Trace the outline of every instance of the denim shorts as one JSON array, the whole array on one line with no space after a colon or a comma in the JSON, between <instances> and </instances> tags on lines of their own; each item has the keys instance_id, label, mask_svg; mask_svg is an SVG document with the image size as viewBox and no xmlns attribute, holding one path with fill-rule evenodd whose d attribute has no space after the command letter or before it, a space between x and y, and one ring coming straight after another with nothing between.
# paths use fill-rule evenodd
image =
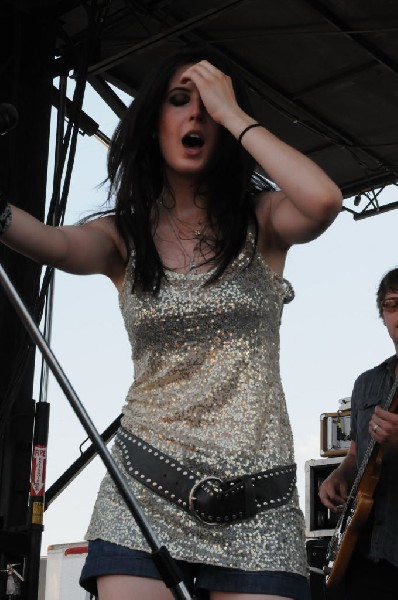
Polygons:
<instances>
[{"instance_id":1,"label":"denim shorts","mask_svg":"<svg viewBox=\"0 0 398 600\"><path fill-rule=\"evenodd\" d=\"M180 569L185 585L192 596L199 600L208 600L210 591L216 591L255 594L266 594L282 596L296 600L310 600L309 584L305 577L294 573L278 571L246 571L198 563L194 563L178 560L177 563ZM150 553L131 549L98 539L89 543L88 555L80 577L80 585L96 597L97 592L96 581L97 576L112 575L129 575L160 580L161 576L154 563Z\"/></svg>"}]
</instances>

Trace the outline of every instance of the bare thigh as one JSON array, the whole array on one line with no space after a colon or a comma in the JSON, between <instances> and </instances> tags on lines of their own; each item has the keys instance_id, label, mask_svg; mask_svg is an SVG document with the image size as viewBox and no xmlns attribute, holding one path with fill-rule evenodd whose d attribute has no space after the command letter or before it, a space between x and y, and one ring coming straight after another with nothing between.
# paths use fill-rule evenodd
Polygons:
<instances>
[{"instance_id":1,"label":"bare thigh","mask_svg":"<svg viewBox=\"0 0 398 600\"><path fill-rule=\"evenodd\" d=\"M155 600L173 600L174 597L162 581L141 577L118 575L109 575L97 578L97 583L99 600ZM244 594L221 592L210 592L210 600L293 600L289 598L273 595L255 594Z\"/></svg>"},{"instance_id":2,"label":"bare thigh","mask_svg":"<svg viewBox=\"0 0 398 600\"><path fill-rule=\"evenodd\" d=\"M97 577L98 599L101 600L173 600L173 596L166 586L163 581L148 578L123 575L109 575Z\"/></svg>"}]
</instances>

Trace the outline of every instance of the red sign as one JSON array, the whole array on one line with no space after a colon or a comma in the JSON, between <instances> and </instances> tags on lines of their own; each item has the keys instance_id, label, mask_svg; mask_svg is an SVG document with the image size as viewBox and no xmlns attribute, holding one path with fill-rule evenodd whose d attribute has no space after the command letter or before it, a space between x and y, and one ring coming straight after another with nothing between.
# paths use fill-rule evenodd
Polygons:
<instances>
[{"instance_id":1,"label":"red sign","mask_svg":"<svg viewBox=\"0 0 398 600\"><path fill-rule=\"evenodd\" d=\"M47 457L47 451L46 446L42 445L38 445L34 447L32 459L31 482L30 496L44 496L45 486L46 463Z\"/></svg>"}]
</instances>

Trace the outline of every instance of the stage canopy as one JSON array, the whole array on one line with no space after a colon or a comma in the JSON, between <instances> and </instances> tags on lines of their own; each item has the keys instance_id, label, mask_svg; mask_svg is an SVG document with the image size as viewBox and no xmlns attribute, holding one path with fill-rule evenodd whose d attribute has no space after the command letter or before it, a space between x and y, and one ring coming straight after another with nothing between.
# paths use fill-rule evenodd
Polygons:
<instances>
[{"instance_id":1,"label":"stage canopy","mask_svg":"<svg viewBox=\"0 0 398 600\"><path fill-rule=\"evenodd\" d=\"M121 115L124 108L107 84L112 84L133 96L148 69L162 56L178 45L204 42L214 46L233 60L248 84L256 118L284 140L303 151L323 167L344 191L345 209L352 210L356 219L398 206L398 201L383 207L378 198L380 190L398 180L398 3L394 0L115 0L85 2L74 0L10 0L20 10L40 14L56 32L56 50L53 75L76 69L82 46L90 35L92 41L88 65L88 80L116 113Z\"/></svg>"}]
</instances>

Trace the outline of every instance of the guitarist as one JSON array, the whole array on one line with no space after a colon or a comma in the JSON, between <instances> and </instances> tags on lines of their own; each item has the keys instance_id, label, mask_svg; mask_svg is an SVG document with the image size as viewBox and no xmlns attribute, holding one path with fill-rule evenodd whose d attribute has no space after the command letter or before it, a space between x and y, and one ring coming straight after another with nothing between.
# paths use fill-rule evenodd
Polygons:
<instances>
[{"instance_id":1,"label":"guitarist","mask_svg":"<svg viewBox=\"0 0 398 600\"><path fill-rule=\"evenodd\" d=\"M342 509L370 441L370 436L382 447L382 461L380 477L373 497L374 501L373 507L360 535L344 578L346 593L346 600L397 600L398 596L398 415L383 409L378 405L387 399L394 380L398 375L398 268L387 273L381 281L377 293L377 306L382 320L395 347L395 354L376 367L361 374L355 383L351 399L351 444L348 453L342 462L320 486L319 497L323 504L332 511L337 512Z\"/></svg>"}]
</instances>

